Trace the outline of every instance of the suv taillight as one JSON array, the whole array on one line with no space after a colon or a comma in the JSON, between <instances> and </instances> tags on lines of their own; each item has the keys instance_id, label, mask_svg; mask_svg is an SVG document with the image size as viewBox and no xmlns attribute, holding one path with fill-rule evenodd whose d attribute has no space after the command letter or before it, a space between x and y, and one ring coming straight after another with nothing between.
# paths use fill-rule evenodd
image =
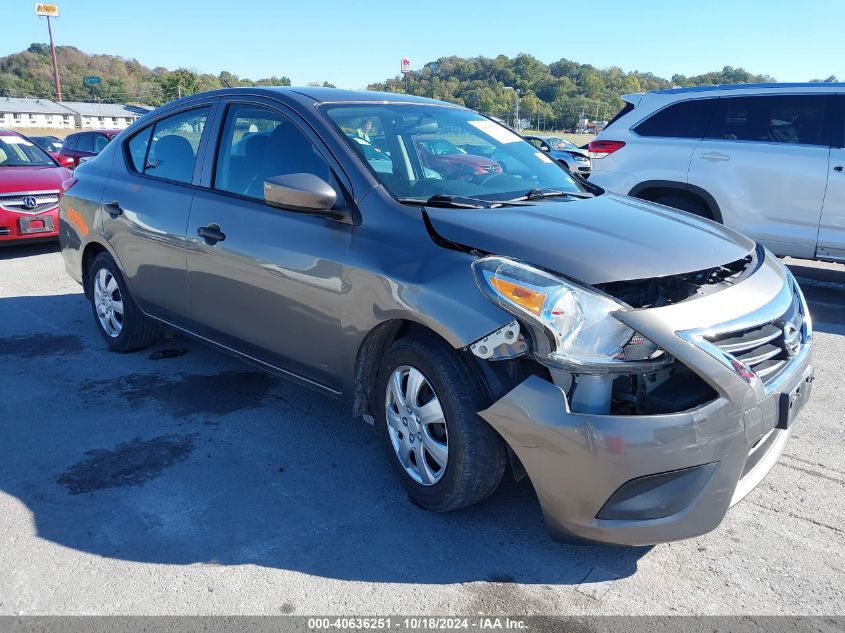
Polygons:
<instances>
[{"instance_id":1,"label":"suv taillight","mask_svg":"<svg viewBox=\"0 0 845 633\"><path fill-rule=\"evenodd\" d=\"M588 144L588 151L591 159L601 159L618 150L625 146L625 142L619 141L593 141Z\"/></svg>"}]
</instances>

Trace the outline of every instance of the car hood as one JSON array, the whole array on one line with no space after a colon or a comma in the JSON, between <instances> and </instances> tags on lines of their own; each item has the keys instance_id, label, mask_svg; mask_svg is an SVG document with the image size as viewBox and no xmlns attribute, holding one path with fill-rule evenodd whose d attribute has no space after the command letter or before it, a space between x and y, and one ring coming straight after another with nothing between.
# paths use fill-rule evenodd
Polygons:
<instances>
[{"instance_id":1,"label":"car hood","mask_svg":"<svg viewBox=\"0 0 845 633\"><path fill-rule=\"evenodd\" d=\"M590 157L588 151L579 149L562 149L560 150L552 150L551 154L570 155L577 155L585 157Z\"/></svg>"},{"instance_id":2,"label":"car hood","mask_svg":"<svg viewBox=\"0 0 845 633\"><path fill-rule=\"evenodd\" d=\"M62 188L62 183L70 177L71 173L63 167L51 166L16 167L0 167L0 193L6 193L30 191L58 190Z\"/></svg>"},{"instance_id":3,"label":"car hood","mask_svg":"<svg viewBox=\"0 0 845 633\"><path fill-rule=\"evenodd\" d=\"M748 255L755 247L754 242L740 234L719 224L670 208L615 194L606 194L585 200L549 199L532 206L505 207L494 209L458 209L425 207L432 226L441 238L490 253L514 258L534 264L587 284L660 277L697 271L737 261Z\"/></svg>"}]
</instances>

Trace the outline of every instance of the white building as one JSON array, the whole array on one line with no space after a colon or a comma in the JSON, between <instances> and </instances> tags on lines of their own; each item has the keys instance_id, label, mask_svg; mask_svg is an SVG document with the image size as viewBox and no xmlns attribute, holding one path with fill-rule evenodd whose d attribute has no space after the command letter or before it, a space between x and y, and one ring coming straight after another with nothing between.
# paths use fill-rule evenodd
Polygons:
<instances>
[{"instance_id":1,"label":"white building","mask_svg":"<svg viewBox=\"0 0 845 633\"><path fill-rule=\"evenodd\" d=\"M151 109L141 106L67 101L59 103L44 99L5 97L0 96L0 128L48 128L72 130L77 129L121 129L126 127Z\"/></svg>"},{"instance_id":2,"label":"white building","mask_svg":"<svg viewBox=\"0 0 845 633\"><path fill-rule=\"evenodd\" d=\"M55 102L44 99L18 98L11 97L0 97L0 128L44 128L71 129L75 128L74 113L70 110Z\"/></svg>"},{"instance_id":3,"label":"white building","mask_svg":"<svg viewBox=\"0 0 845 633\"><path fill-rule=\"evenodd\" d=\"M81 129L122 129L129 126L133 122L150 110L144 107L118 104L78 102L64 101L62 105L73 113L75 127Z\"/></svg>"}]
</instances>

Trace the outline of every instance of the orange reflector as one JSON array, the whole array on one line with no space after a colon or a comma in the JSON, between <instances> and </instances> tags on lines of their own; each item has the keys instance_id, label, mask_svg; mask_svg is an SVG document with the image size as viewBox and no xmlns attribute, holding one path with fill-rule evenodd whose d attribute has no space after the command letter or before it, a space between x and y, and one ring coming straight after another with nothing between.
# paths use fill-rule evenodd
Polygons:
<instances>
[{"instance_id":1,"label":"orange reflector","mask_svg":"<svg viewBox=\"0 0 845 633\"><path fill-rule=\"evenodd\" d=\"M542 309L543 304L546 299L546 294L514 283L495 276L491 276L490 281L491 285L503 295L532 313L539 315Z\"/></svg>"}]
</instances>

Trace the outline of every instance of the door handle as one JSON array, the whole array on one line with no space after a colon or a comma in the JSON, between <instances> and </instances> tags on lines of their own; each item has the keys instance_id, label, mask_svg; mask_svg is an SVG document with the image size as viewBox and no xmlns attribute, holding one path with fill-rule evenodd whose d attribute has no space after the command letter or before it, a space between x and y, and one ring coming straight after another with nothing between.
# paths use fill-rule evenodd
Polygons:
<instances>
[{"instance_id":1,"label":"door handle","mask_svg":"<svg viewBox=\"0 0 845 633\"><path fill-rule=\"evenodd\" d=\"M730 161L730 156L726 154L719 152L707 152L701 154L701 158L705 160L716 162L723 161Z\"/></svg>"},{"instance_id":2,"label":"door handle","mask_svg":"<svg viewBox=\"0 0 845 633\"><path fill-rule=\"evenodd\" d=\"M105 209L109 215L113 218L123 214L123 210L120 205L118 201L112 201L104 205Z\"/></svg>"},{"instance_id":3,"label":"door handle","mask_svg":"<svg viewBox=\"0 0 845 633\"><path fill-rule=\"evenodd\" d=\"M221 241L225 240L226 236L220 229L218 225L214 224L210 224L207 226L199 227L197 230L197 236L204 238L209 245L213 245Z\"/></svg>"},{"instance_id":4,"label":"door handle","mask_svg":"<svg viewBox=\"0 0 845 633\"><path fill-rule=\"evenodd\" d=\"M833 167L834 171L842 173L843 171L843 165L838 165Z\"/></svg>"}]
</instances>

